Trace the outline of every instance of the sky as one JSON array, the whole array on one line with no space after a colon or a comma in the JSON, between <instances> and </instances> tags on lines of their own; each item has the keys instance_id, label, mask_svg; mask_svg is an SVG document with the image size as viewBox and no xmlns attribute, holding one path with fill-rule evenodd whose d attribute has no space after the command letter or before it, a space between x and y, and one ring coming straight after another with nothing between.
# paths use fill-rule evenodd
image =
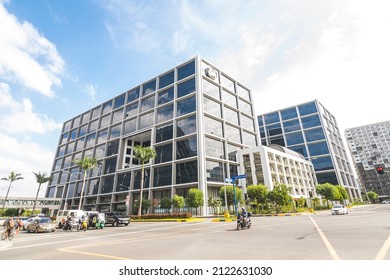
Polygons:
<instances>
[{"instance_id":1,"label":"sky","mask_svg":"<svg viewBox=\"0 0 390 280\"><path fill-rule=\"evenodd\" d=\"M196 1L166 0L134 1L130 0L0 0L0 178L8 177L12 170L25 178L13 183L9 196L35 196L38 186L33 172L45 172L49 176L63 123L81 113L198 55L204 58L252 90L257 115L318 99L335 117L342 132L349 128L390 120L390 81L388 68L390 64L389 1L329 0L272 0L200 0ZM0 184L0 197L5 195L9 182L2 180ZM45 192L45 187L40 192L41 197Z\"/></svg>"}]
</instances>

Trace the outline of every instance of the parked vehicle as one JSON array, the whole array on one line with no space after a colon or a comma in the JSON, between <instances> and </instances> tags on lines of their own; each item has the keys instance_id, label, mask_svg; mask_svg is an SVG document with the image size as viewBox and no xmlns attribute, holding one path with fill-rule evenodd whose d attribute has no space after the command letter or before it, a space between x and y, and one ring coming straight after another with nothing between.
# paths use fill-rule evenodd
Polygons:
<instances>
[{"instance_id":1,"label":"parked vehicle","mask_svg":"<svg viewBox=\"0 0 390 280\"><path fill-rule=\"evenodd\" d=\"M390 200L384 200L383 199L382 204L390 204Z\"/></svg>"},{"instance_id":2,"label":"parked vehicle","mask_svg":"<svg viewBox=\"0 0 390 280\"><path fill-rule=\"evenodd\" d=\"M44 217L38 217L38 219L36 219L27 226L27 232L36 232L34 233L43 232L54 232L56 229L56 224L50 218Z\"/></svg>"},{"instance_id":3,"label":"parked vehicle","mask_svg":"<svg viewBox=\"0 0 390 280\"><path fill-rule=\"evenodd\" d=\"M33 216L35 217L31 217L27 219L27 220L23 222L22 230L27 230L28 225L38 219L40 218L37 216Z\"/></svg>"},{"instance_id":4,"label":"parked vehicle","mask_svg":"<svg viewBox=\"0 0 390 280\"><path fill-rule=\"evenodd\" d=\"M338 205L334 205L331 210L332 215L341 215L348 214L348 208L343 205L336 204Z\"/></svg>"},{"instance_id":5,"label":"parked vehicle","mask_svg":"<svg viewBox=\"0 0 390 280\"><path fill-rule=\"evenodd\" d=\"M115 227L121 225L119 224L124 224L126 227L130 222L130 217L120 212L106 212L105 215L105 224L110 224Z\"/></svg>"},{"instance_id":6,"label":"parked vehicle","mask_svg":"<svg viewBox=\"0 0 390 280\"><path fill-rule=\"evenodd\" d=\"M246 215L241 215L239 214L237 218L237 230L240 230L244 228L250 229L251 225L251 218L250 220L251 213L249 212L248 211Z\"/></svg>"}]
</instances>

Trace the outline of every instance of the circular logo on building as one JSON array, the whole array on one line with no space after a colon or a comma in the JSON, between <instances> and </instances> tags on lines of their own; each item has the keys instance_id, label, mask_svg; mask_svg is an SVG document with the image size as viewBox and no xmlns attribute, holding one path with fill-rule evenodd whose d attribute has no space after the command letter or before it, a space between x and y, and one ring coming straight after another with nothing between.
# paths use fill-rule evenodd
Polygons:
<instances>
[{"instance_id":1,"label":"circular logo on building","mask_svg":"<svg viewBox=\"0 0 390 280\"><path fill-rule=\"evenodd\" d=\"M217 74L216 70L210 67L209 67L207 68L206 68L205 72L206 76L207 76L212 79L214 80L215 78L216 80Z\"/></svg>"}]
</instances>

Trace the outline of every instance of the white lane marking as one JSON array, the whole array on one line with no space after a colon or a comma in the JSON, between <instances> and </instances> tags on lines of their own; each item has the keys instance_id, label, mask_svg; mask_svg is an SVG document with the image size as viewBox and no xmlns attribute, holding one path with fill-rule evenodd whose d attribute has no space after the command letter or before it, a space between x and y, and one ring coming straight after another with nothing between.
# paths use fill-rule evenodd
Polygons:
<instances>
[{"instance_id":1,"label":"white lane marking","mask_svg":"<svg viewBox=\"0 0 390 280\"><path fill-rule=\"evenodd\" d=\"M323 241L329 252L335 261L336 260L340 260L340 258L333 247L324 234L317 224L311 216L310 214L309 217L316 228Z\"/></svg>"},{"instance_id":2,"label":"white lane marking","mask_svg":"<svg viewBox=\"0 0 390 280\"><path fill-rule=\"evenodd\" d=\"M380 250L377 255L375 259L376 260L383 260L386 255L387 251L389 250L390 244L390 236L389 236Z\"/></svg>"}]
</instances>

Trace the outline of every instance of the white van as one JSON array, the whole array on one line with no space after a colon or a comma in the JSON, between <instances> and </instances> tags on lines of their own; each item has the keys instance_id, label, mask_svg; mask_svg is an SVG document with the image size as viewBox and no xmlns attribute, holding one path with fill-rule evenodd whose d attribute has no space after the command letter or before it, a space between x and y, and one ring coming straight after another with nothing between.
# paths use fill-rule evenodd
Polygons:
<instances>
[{"instance_id":1,"label":"white van","mask_svg":"<svg viewBox=\"0 0 390 280\"><path fill-rule=\"evenodd\" d=\"M56 217L56 223L58 228L62 228L62 221L68 219L66 218L70 216L73 214L74 217L77 222L81 220L83 216L87 217L87 213L85 211L79 210L59 210Z\"/></svg>"}]
</instances>

